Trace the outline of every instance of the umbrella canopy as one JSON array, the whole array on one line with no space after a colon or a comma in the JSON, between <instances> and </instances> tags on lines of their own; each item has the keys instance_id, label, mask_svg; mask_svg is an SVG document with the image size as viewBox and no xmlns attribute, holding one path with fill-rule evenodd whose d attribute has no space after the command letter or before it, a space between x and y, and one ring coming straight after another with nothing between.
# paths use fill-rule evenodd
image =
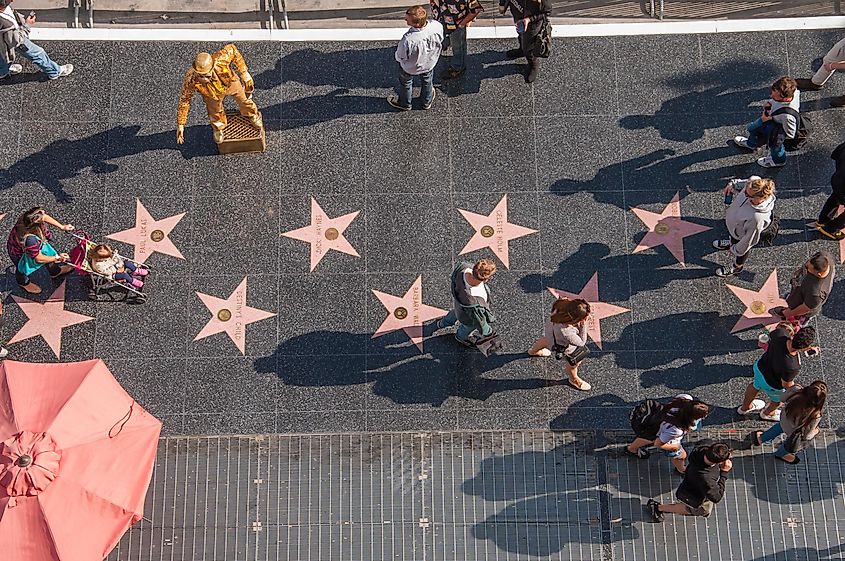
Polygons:
<instances>
[{"instance_id":1,"label":"umbrella canopy","mask_svg":"<svg viewBox=\"0 0 845 561\"><path fill-rule=\"evenodd\" d=\"M5 360L0 365L0 557L17 561L100 561L112 550L128 527L142 517L144 500L153 469L161 422L141 408L121 387L100 359L75 363L35 364Z\"/></svg>"}]
</instances>

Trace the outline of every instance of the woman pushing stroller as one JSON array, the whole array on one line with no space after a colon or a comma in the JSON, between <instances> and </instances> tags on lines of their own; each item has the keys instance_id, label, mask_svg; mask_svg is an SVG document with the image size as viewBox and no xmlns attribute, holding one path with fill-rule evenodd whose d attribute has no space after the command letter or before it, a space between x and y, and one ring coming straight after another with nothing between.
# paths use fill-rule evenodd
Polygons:
<instances>
[{"instance_id":1,"label":"woman pushing stroller","mask_svg":"<svg viewBox=\"0 0 845 561\"><path fill-rule=\"evenodd\" d=\"M74 226L70 224L63 224L49 215L40 207L34 207L20 215L13 227L7 239L7 251L15 267L15 276L18 283L24 290L32 294L37 294L41 293L41 288L31 280L30 276L44 265L53 279L71 272L76 268L72 264L68 263L69 257L67 253L58 253L51 244L52 235L48 228L48 224L68 232L74 230Z\"/></svg>"}]
</instances>

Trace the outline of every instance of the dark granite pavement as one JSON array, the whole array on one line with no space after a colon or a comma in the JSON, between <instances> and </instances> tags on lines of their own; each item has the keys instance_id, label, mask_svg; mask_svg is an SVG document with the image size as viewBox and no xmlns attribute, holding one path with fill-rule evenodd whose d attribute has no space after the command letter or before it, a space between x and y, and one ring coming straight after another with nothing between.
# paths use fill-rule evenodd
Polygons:
<instances>
[{"instance_id":1,"label":"dark granite pavement","mask_svg":"<svg viewBox=\"0 0 845 561\"><path fill-rule=\"evenodd\" d=\"M840 250L806 230L829 190L830 150L841 141L845 113L827 107L827 100L845 89L841 76L834 77L828 91L803 98L816 126L810 145L780 170L766 171L726 142L756 116L772 80L783 74L808 75L815 59L840 37L837 31L559 39L535 86L525 85L518 64L503 59L508 42L473 41L467 77L440 90L432 111L395 114L383 99L393 84L392 44L240 44L251 69L267 128L267 153L217 157L200 99L195 99L184 146L175 145L174 118L181 77L196 51L218 46L177 43L47 43L53 58L77 65L71 78L43 83L30 73L0 84L0 211L7 229L17 214L35 204L101 238L134 227L137 198L155 220L186 213L168 236L184 258L155 252L146 305L88 302L82 278L69 279L66 308L97 319L63 329L61 361L102 357L139 403L163 419L169 435L358 431L623 428L633 402L688 390L717 406L711 422L728 428L757 351L755 329L733 336L729 332L744 307L711 272L723 259L708 244L723 231L721 186L728 177L763 173L777 180L782 232L774 247L756 249L744 274L727 282L757 290L775 267L783 289L791 271L816 249ZM488 359L426 326L423 353L400 331L372 338L389 313L372 291L402 296L421 275L422 303L444 310L450 306L447 275L474 231L457 209L487 215L507 193L509 222L538 231L509 242L510 261L491 281L505 353ZM578 293L597 271L601 300L630 310L601 321L603 350L594 347L581 372L595 389L582 394L560 383L562 367L552 359L529 359L524 352L538 336L552 300L547 287ZM819 322L822 356L807 362L801 379L825 378L832 390L827 425L842 424L843 297L838 285ZM678 192L685 219L714 229L685 239L685 268L663 247L631 254L647 229L630 207L660 212ZM225 332L194 340L212 316L197 294L227 299L246 277L246 305L277 315L246 326L244 355ZM279 235L309 224L312 196L330 218L360 211L343 234L360 257L331 250L310 273L309 244ZM9 346L12 359L50 361L58 358L38 336ZM20 307L7 302L3 338L10 339L28 321ZM469 259L492 256L487 248L470 254Z\"/></svg>"}]
</instances>

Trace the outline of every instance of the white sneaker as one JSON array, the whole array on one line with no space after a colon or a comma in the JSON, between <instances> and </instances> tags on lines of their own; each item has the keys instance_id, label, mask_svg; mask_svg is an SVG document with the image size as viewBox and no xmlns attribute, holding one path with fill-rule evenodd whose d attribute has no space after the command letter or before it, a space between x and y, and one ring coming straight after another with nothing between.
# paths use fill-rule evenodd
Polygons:
<instances>
[{"instance_id":1,"label":"white sneaker","mask_svg":"<svg viewBox=\"0 0 845 561\"><path fill-rule=\"evenodd\" d=\"M9 70L7 74L0 76L0 80L6 78L10 76L20 74L23 70L22 65L15 63L9 65Z\"/></svg>"},{"instance_id":2,"label":"white sneaker","mask_svg":"<svg viewBox=\"0 0 845 561\"><path fill-rule=\"evenodd\" d=\"M8 349L4 348L5 347L0 347L0 359L2 359L8 356L9 352Z\"/></svg>"},{"instance_id":3,"label":"white sneaker","mask_svg":"<svg viewBox=\"0 0 845 561\"><path fill-rule=\"evenodd\" d=\"M758 148L748 146L748 138L743 136L735 136L732 141L737 145L741 147L749 150L756 151Z\"/></svg>"},{"instance_id":4,"label":"white sneaker","mask_svg":"<svg viewBox=\"0 0 845 561\"><path fill-rule=\"evenodd\" d=\"M779 422L781 417L781 411L779 407L770 415L765 414L762 410L759 414L759 417L763 420L775 422Z\"/></svg>"},{"instance_id":5,"label":"white sneaker","mask_svg":"<svg viewBox=\"0 0 845 561\"><path fill-rule=\"evenodd\" d=\"M737 409L737 413L741 415L746 415L753 412L757 411L761 411L765 406L765 402L760 399L754 399L751 404L751 407L747 410L743 410L741 405Z\"/></svg>"},{"instance_id":6,"label":"white sneaker","mask_svg":"<svg viewBox=\"0 0 845 561\"><path fill-rule=\"evenodd\" d=\"M66 64L60 66L60 72L57 76L49 78L52 79L50 80L68 76L73 72L74 68L74 64Z\"/></svg>"},{"instance_id":7,"label":"white sneaker","mask_svg":"<svg viewBox=\"0 0 845 561\"><path fill-rule=\"evenodd\" d=\"M771 157L771 155L767 155L767 156L756 159L757 164L763 167L768 168L783 167L786 163L775 163Z\"/></svg>"}]
</instances>

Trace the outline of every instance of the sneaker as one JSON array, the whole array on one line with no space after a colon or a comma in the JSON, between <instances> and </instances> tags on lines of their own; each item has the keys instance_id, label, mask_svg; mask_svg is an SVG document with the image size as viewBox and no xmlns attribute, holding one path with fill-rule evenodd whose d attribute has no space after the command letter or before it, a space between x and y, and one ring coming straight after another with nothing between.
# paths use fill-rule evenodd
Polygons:
<instances>
[{"instance_id":1,"label":"sneaker","mask_svg":"<svg viewBox=\"0 0 845 561\"><path fill-rule=\"evenodd\" d=\"M51 80L57 79L61 77L65 77L70 75L74 69L74 64L66 64L60 66L60 72L58 75L50 77Z\"/></svg>"},{"instance_id":2,"label":"sneaker","mask_svg":"<svg viewBox=\"0 0 845 561\"><path fill-rule=\"evenodd\" d=\"M386 98L389 105L399 110L404 111L410 111L412 107L408 106L403 106L399 103L399 99L397 95L391 95Z\"/></svg>"},{"instance_id":3,"label":"sneaker","mask_svg":"<svg viewBox=\"0 0 845 561\"><path fill-rule=\"evenodd\" d=\"M135 275L140 277L144 277L148 275L150 270L142 268L137 268L134 274Z\"/></svg>"},{"instance_id":4,"label":"sneaker","mask_svg":"<svg viewBox=\"0 0 845 561\"><path fill-rule=\"evenodd\" d=\"M424 110L430 110L436 97L436 89L432 89L432 96L431 101L427 104L422 106L423 111Z\"/></svg>"},{"instance_id":5,"label":"sneaker","mask_svg":"<svg viewBox=\"0 0 845 561\"><path fill-rule=\"evenodd\" d=\"M750 150L755 151L758 149L755 147L750 147L748 144L748 138L743 136L735 136L732 141L738 146Z\"/></svg>"},{"instance_id":6,"label":"sneaker","mask_svg":"<svg viewBox=\"0 0 845 561\"><path fill-rule=\"evenodd\" d=\"M0 80L6 78L10 76L20 74L23 69L21 64L14 63L9 66L9 71L7 74L0 76Z\"/></svg>"},{"instance_id":7,"label":"sneaker","mask_svg":"<svg viewBox=\"0 0 845 561\"><path fill-rule=\"evenodd\" d=\"M731 239L720 239L718 240L714 240L712 244L715 249L722 251L729 250L731 246Z\"/></svg>"},{"instance_id":8,"label":"sneaker","mask_svg":"<svg viewBox=\"0 0 845 561\"><path fill-rule=\"evenodd\" d=\"M514 60L525 56L521 48L517 48L515 49L509 49L505 54L507 59Z\"/></svg>"},{"instance_id":9,"label":"sneaker","mask_svg":"<svg viewBox=\"0 0 845 561\"><path fill-rule=\"evenodd\" d=\"M820 226L816 228L818 232L827 237L836 241L841 241L839 240L845 239L845 234L841 230L837 231L829 231L828 227Z\"/></svg>"},{"instance_id":10,"label":"sneaker","mask_svg":"<svg viewBox=\"0 0 845 561\"><path fill-rule=\"evenodd\" d=\"M733 264L726 267L720 267L716 269L715 274L720 277L725 277L734 275L738 274L742 271L742 267Z\"/></svg>"},{"instance_id":11,"label":"sneaker","mask_svg":"<svg viewBox=\"0 0 845 561\"><path fill-rule=\"evenodd\" d=\"M822 89L824 85L818 85L813 83L811 79L801 78L796 79L797 86L800 91L818 91Z\"/></svg>"},{"instance_id":12,"label":"sneaker","mask_svg":"<svg viewBox=\"0 0 845 561\"><path fill-rule=\"evenodd\" d=\"M131 283L130 283L134 288L138 288L139 289L143 287L144 283L139 279L132 279Z\"/></svg>"},{"instance_id":13,"label":"sneaker","mask_svg":"<svg viewBox=\"0 0 845 561\"><path fill-rule=\"evenodd\" d=\"M781 417L781 409L777 409L771 414L767 414L761 410L759 414L760 419L773 422L779 422Z\"/></svg>"},{"instance_id":14,"label":"sneaker","mask_svg":"<svg viewBox=\"0 0 845 561\"><path fill-rule=\"evenodd\" d=\"M756 162L759 165L766 168L770 168L783 167L785 164L785 162L781 163L775 163L770 154L766 156L757 159Z\"/></svg>"},{"instance_id":15,"label":"sneaker","mask_svg":"<svg viewBox=\"0 0 845 561\"><path fill-rule=\"evenodd\" d=\"M664 513L659 510L659 503L653 499L649 499L646 505L646 508L650 515L653 522L658 523L663 522L665 518Z\"/></svg>"},{"instance_id":16,"label":"sneaker","mask_svg":"<svg viewBox=\"0 0 845 561\"><path fill-rule=\"evenodd\" d=\"M8 356L9 352L8 349L4 348L5 347L0 347L0 359L2 359Z\"/></svg>"},{"instance_id":17,"label":"sneaker","mask_svg":"<svg viewBox=\"0 0 845 561\"><path fill-rule=\"evenodd\" d=\"M261 129L263 125L263 121L262 116L260 113L256 113L258 114L252 116L250 119L251 125L257 129Z\"/></svg>"},{"instance_id":18,"label":"sneaker","mask_svg":"<svg viewBox=\"0 0 845 561\"><path fill-rule=\"evenodd\" d=\"M218 144L222 143L224 139L224 135L222 130L213 129L213 136L214 142Z\"/></svg>"},{"instance_id":19,"label":"sneaker","mask_svg":"<svg viewBox=\"0 0 845 561\"><path fill-rule=\"evenodd\" d=\"M446 81L458 78L465 73L465 69L459 70L450 67L440 74L440 78L442 81Z\"/></svg>"},{"instance_id":20,"label":"sneaker","mask_svg":"<svg viewBox=\"0 0 845 561\"><path fill-rule=\"evenodd\" d=\"M466 340L461 338L456 334L454 339L464 346L470 348L475 346L474 342L469 340Z\"/></svg>"},{"instance_id":21,"label":"sneaker","mask_svg":"<svg viewBox=\"0 0 845 561\"><path fill-rule=\"evenodd\" d=\"M831 107L845 107L845 95L841 96L840 96L832 98L830 102Z\"/></svg>"},{"instance_id":22,"label":"sneaker","mask_svg":"<svg viewBox=\"0 0 845 561\"><path fill-rule=\"evenodd\" d=\"M756 411L761 411L765 406L765 402L760 399L754 399L751 404L751 407L747 410L743 410L741 404L736 410L738 414L742 415L746 415L752 413Z\"/></svg>"},{"instance_id":23,"label":"sneaker","mask_svg":"<svg viewBox=\"0 0 845 561\"><path fill-rule=\"evenodd\" d=\"M786 308L785 306L776 306L769 309L770 314L777 316L783 319L785 319L784 312Z\"/></svg>"}]
</instances>

